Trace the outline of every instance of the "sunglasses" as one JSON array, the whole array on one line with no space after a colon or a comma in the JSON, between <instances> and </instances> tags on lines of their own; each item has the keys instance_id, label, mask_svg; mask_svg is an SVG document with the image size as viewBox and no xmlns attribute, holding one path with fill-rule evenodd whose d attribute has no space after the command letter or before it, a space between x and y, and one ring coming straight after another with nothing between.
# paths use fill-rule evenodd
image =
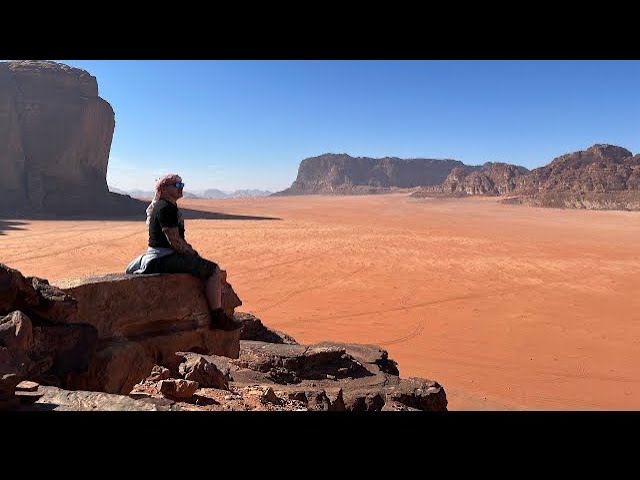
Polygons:
<instances>
[{"instance_id":1,"label":"sunglasses","mask_svg":"<svg viewBox=\"0 0 640 480\"><path fill-rule=\"evenodd\" d=\"M186 185L182 182L175 182L177 183L173 184L176 188L182 188Z\"/></svg>"}]
</instances>

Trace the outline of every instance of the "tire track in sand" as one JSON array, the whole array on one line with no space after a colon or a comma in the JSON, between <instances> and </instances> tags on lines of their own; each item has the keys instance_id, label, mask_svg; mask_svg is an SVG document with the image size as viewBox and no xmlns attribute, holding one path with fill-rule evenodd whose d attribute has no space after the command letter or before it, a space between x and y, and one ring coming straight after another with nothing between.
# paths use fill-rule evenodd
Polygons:
<instances>
[{"instance_id":1,"label":"tire track in sand","mask_svg":"<svg viewBox=\"0 0 640 480\"><path fill-rule=\"evenodd\" d=\"M420 318L415 327L413 331L406 335L392 340L384 341L373 342L373 344L378 345L392 345L406 342L422 334L424 330L424 319Z\"/></svg>"},{"instance_id":2,"label":"tire track in sand","mask_svg":"<svg viewBox=\"0 0 640 480\"><path fill-rule=\"evenodd\" d=\"M337 245L321 252L306 256L300 257L299 258L271 264L263 265L256 268L250 269L245 269L241 272L234 274L234 277L242 277L249 274L263 270L276 268L276 267L302 262L308 260L314 260L323 256L339 248L343 248L343 245ZM272 272L270 271L268 276L265 278L270 278Z\"/></svg>"},{"instance_id":3,"label":"tire track in sand","mask_svg":"<svg viewBox=\"0 0 640 480\"><path fill-rule=\"evenodd\" d=\"M275 302L264 307L258 306L253 310L262 313L282 304L288 301L295 296L305 292L315 290L321 288L339 285L354 276L360 273L370 267L365 265L351 272L349 272L342 278L329 283L325 282L318 283L307 287L296 290L287 294Z\"/></svg>"},{"instance_id":4,"label":"tire track in sand","mask_svg":"<svg viewBox=\"0 0 640 480\"><path fill-rule=\"evenodd\" d=\"M97 245L122 240L136 236L139 236L145 233L138 232L134 232L123 236L101 240L93 242L86 243L76 246L72 246L59 251L51 252L44 254L22 257L15 258L11 259L12 262L38 259L62 255L71 251L78 250Z\"/></svg>"}]
</instances>

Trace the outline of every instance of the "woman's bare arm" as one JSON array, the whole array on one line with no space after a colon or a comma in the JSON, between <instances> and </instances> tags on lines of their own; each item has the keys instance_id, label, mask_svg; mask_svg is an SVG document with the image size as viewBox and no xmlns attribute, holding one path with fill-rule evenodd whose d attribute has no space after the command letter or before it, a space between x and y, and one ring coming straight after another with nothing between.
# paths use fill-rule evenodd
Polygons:
<instances>
[{"instance_id":1,"label":"woman's bare arm","mask_svg":"<svg viewBox=\"0 0 640 480\"><path fill-rule=\"evenodd\" d=\"M181 253L197 255L197 251L188 243L180 236L178 227L172 227L166 228L166 227L162 229L172 248Z\"/></svg>"}]
</instances>

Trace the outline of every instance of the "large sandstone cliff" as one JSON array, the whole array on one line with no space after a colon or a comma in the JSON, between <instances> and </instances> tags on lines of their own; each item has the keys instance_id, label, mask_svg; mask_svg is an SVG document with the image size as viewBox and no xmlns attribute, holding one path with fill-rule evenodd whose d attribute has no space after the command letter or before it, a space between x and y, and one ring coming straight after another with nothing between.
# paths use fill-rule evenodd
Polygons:
<instances>
[{"instance_id":1,"label":"large sandstone cliff","mask_svg":"<svg viewBox=\"0 0 640 480\"><path fill-rule=\"evenodd\" d=\"M391 190L395 188L412 188L423 185L433 185L441 183L454 167L464 167L463 163L457 160L415 159L403 159L386 157L378 159L365 157L354 157L344 154L325 154L320 156L304 159L300 164L297 177L291 187L274 195L338 194L378 193Z\"/></svg>"},{"instance_id":2,"label":"large sandstone cliff","mask_svg":"<svg viewBox=\"0 0 640 480\"><path fill-rule=\"evenodd\" d=\"M96 78L85 71L54 62L44 61L13 61L0 63L0 187L5 194L1 209L3 213L65 215L72 214L114 215L144 211L143 203L108 191L106 180L107 166L115 125L114 112L110 104L99 96Z\"/></svg>"}]
</instances>

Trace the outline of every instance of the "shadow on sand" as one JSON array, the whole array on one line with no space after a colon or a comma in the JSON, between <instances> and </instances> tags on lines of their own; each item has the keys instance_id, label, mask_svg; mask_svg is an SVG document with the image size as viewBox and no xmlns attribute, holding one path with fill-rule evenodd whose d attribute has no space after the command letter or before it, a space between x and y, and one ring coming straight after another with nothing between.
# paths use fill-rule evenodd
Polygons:
<instances>
[{"instance_id":1,"label":"shadow on sand","mask_svg":"<svg viewBox=\"0 0 640 480\"><path fill-rule=\"evenodd\" d=\"M23 230L26 223L24 222L12 220L6 220L0 219L0 236L5 234L4 232L8 230Z\"/></svg>"},{"instance_id":2,"label":"shadow on sand","mask_svg":"<svg viewBox=\"0 0 640 480\"><path fill-rule=\"evenodd\" d=\"M229 220L281 220L281 218L276 217L254 216L229 214L214 212L210 212L188 209L180 208L181 211L185 219L206 219Z\"/></svg>"},{"instance_id":3,"label":"shadow on sand","mask_svg":"<svg viewBox=\"0 0 640 480\"><path fill-rule=\"evenodd\" d=\"M25 224L25 222L35 220L93 220L128 221L145 220L146 214L143 209L143 212L111 214L107 213L103 214L46 214L42 213L32 214L24 213L26 214L15 213L7 214L0 212L0 231L5 230L11 230L24 229L20 226ZM282 220L278 217L256 216L219 213L180 208L185 219L202 219L225 220Z\"/></svg>"},{"instance_id":4,"label":"shadow on sand","mask_svg":"<svg viewBox=\"0 0 640 480\"><path fill-rule=\"evenodd\" d=\"M37 212L25 210L12 212L0 212L0 232L4 230L17 229L24 223L15 220L112 220L132 221L139 220L144 221L146 217L146 210L148 203L127 196L111 193L99 202L94 199L83 203L78 203L56 206L55 211L45 212ZM203 211L186 208L180 208L185 219L239 220L282 220L279 218L273 217L242 215Z\"/></svg>"}]
</instances>

